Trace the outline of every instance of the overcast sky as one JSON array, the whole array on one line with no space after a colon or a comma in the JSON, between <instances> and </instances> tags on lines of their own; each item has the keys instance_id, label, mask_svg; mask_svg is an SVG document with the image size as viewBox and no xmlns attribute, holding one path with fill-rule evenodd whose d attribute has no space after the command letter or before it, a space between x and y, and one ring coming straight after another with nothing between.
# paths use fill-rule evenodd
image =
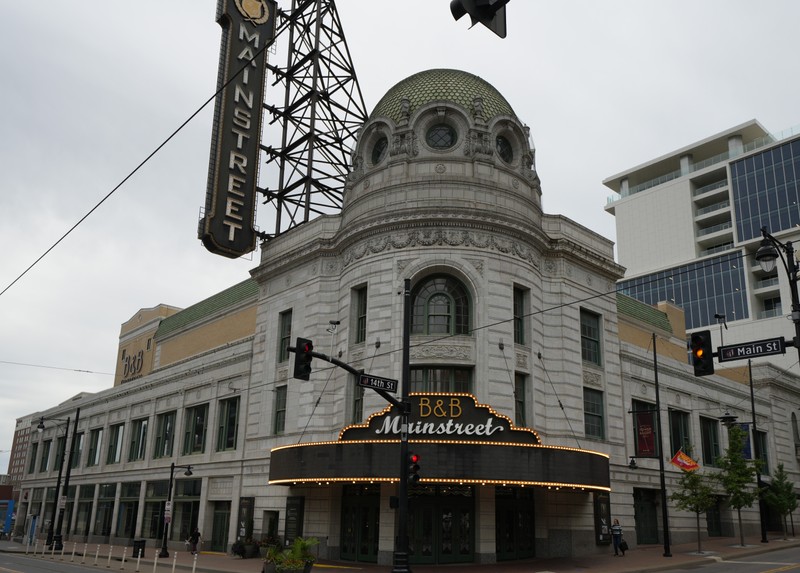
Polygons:
<instances>
[{"instance_id":1,"label":"overcast sky","mask_svg":"<svg viewBox=\"0 0 800 573\"><path fill-rule=\"evenodd\" d=\"M480 76L498 88L532 132L546 213L564 215L613 240L614 220L603 208L611 192L600 183L604 178L755 117L774 134L800 123L797 36L800 2L785 0L648 1L644 0L512 0L508 6L508 37L503 41L479 25L469 30L467 18L454 22L446 0L338 0L337 5L368 111L394 83L420 70L442 67L462 69ZM0 40L0 245L0 290L4 289L102 199L215 92L220 34L215 18L216 0L83 0L79 2L6 2ZM248 277L258 258L231 260L207 253L195 236L200 207L204 204L212 110L210 105L84 222L0 298L0 451L11 448L15 419L61 402L81 391L96 391L112 386L120 325L139 309L163 303L184 308ZM0 452L0 472L5 471L9 454Z\"/></svg>"}]
</instances>

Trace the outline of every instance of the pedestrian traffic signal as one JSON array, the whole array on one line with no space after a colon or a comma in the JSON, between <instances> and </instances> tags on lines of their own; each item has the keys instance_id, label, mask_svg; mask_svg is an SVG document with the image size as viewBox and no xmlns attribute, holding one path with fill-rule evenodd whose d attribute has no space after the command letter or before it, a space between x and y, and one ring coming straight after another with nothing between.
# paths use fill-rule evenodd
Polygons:
<instances>
[{"instance_id":1,"label":"pedestrian traffic signal","mask_svg":"<svg viewBox=\"0 0 800 573\"><path fill-rule=\"evenodd\" d=\"M312 359L313 345L311 340L297 337L296 341L295 350L294 372L293 377L297 379L309 381L312 369L311 364Z\"/></svg>"},{"instance_id":2,"label":"pedestrian traffic signal","mask_svg":"<svg viewBox=\"0 0 800 573\"><path fill-rule=\"evenodd\" d=\"M690 349L695 376L704 376L714 374L714 368L713 353L710 330L696 332L691 334L690 345Z\"/></svg>"},{"instance_id":3,"label":"pedestrian traffic signal","mask_svg":"<svg viewBox=\"0 0 800 573\"><path fill-rule=\"evenodd\" d=\"M479 22L488 28L497 35L502 38L506 38L506 21L505 6L509 0L451 0L450 6L451 12L455 20L459 20L464 14L469 14L473 26Z\"/></svg>"},{"instance_id":4,"label":"pedestrian traffic signal","mask_svg":"<svg viewBox=\"0 0 800 573\"><path fill-rule=\"evenodd\" d=\"M417 484L421 479L418 473L420 469L419 463L420 459L420 455L413 453L408 453L408 467L407 480L410 485Z\"/></svg>"}]
</instances>

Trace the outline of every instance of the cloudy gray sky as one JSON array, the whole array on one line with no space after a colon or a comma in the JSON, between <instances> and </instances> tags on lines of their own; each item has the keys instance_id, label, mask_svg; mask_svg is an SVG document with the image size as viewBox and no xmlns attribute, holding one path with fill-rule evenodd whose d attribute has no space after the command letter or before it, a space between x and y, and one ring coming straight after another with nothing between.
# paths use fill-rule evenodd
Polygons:
<instances>
[{"instance_id":1,"label":"cloudy gray sky","mask_svg":"<svg viewBox=\"0 0 800 573\"><path fill-rule=\"evenodd\" d=\"M479 26L469 31L466 18L453 22L447 0L338 0L337 5L368 110L396 82L423 69L442 67L464 69L496 85L532 132L546 213L560 213L613 240L615 220L602 209L610 192L600 183L605 177L755 117L774 133L799 124L796 32L800 3L793 0L670 0L512 0L508 6L508 37L503 41ZM4 5L4 28L0 38L0 245L0 291L5 288L105 196L215 91L220 31L214 20L217 0L83 0L79 2L15 2ZM205 195L212 112L210 106L25 276L0 296L0 450L10 449L15 419L58 403L83 390L96 391L112 385L120 324L141 308L162 303L185 307L246 278L256 259L230 260L208 253L196 239L196 224ZM6 468L8 454L0 452L0 472Z\"/></svg>"}]
</instances>

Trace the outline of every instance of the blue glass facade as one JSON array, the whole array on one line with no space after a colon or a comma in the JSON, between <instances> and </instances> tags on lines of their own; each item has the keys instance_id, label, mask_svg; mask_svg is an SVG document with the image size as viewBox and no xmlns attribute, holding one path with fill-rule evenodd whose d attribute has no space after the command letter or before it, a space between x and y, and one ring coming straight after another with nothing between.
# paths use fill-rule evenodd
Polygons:
<instances>
[{"instance_id":1,"label":"blue glass facade","mask_svg":"<svg viewBox=\"0 0 800 573\"><path fill-rule=\"evenodd\" d=\"M761 237L760 227L766 226L771 234L800 224L800 139L796 139L765 151L731 163L731 185L738 241L746 241Z\"/></svg>"},{"instance_id":2,"label":"blue glass facade","mask_svg":"<svg viewBox=\"0 0 800 573\"><path fill-rule=\"evenodd\" d=\"M619 282L619 290L625 294L651 305L666 301L671 302L684 310L687 330L717 324L714 314L725 314L729 321L744 319L749 317L745 279L741 251L717 257L706 259L628 280Z\"/></svg>"}]
</instances>

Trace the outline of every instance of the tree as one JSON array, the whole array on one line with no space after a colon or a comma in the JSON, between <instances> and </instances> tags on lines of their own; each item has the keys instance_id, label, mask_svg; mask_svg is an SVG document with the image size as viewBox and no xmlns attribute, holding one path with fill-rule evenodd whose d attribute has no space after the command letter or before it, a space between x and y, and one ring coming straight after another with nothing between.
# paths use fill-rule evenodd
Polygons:
<instances>
[{"instance_id":1,"label":"tree","mask_svg":"<svg viewBox=\"0 0 800 573\"><path fill-rule=\"evenodd\" d=\"M717 458L716 465L720 468L721 472L717 474L717 478L728 497L728 504L737 510L737 514L741 545L744 546L744 534L742 526L741 509L745 507L751 507L758 497L758 492L753 488L756 469L754 462L744 457L744 447L746 431L735 425L730 427L728 432L729 440L728 447L724 456Z\"/></svg>"},{"instance_id":2,"label":"tree","mask_svg":"<svg viewBox=\"0 0 800 573\"><path fill-rule=\"evenodd\" d=\"M695 512L696 518L697 548L698 553L702 553L700 525L700 514L710 510L716 503L716 498L713 487L710 482L709 478L702 474L698 470L690 471L682 470L682 476L678 482L679 489L671 494L670 498L680 510Z\"/></svg>"},{"instance_id":3,"label":"tree","mask_svg":"<svg viewBox=\"0 0 800 573\"><path fill-rule=\"evenodd\" d=\"M793 490L794 486L784 468L782 463L778 465L771 484L763 493L764 501L782 516L783 540L788 538L787 531L786 516L792 512L797 508L798 504L796 495Z\"/></svg>"}]
</instances>

